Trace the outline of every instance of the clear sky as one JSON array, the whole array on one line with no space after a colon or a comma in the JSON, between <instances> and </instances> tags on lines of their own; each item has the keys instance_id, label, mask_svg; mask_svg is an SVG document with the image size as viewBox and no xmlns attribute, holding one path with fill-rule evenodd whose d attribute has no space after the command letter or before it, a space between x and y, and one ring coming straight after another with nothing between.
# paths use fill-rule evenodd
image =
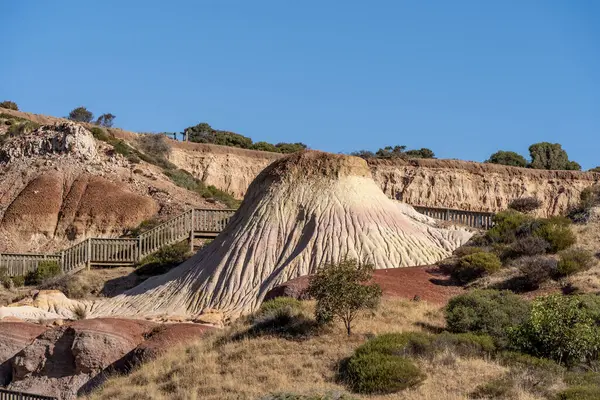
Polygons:
<instances>
[{"instance_id":1,"label":"clear sky","mask_svg":"<svg viewBox=\"0 0 600 400\"><path fill-rule=\"evenodd\" d=\"M0 14L0 37L4 38L0 60L0 100L12 99L25 111L60 116L83 104L97 115L108 111L118 116L114 125L133 131L179 131L204 120L215 128L238 132L258 141L302 141L314 148L339 153L405 143L410 148L431 147L439 157L482 161L499 148L527 154L528 145L541 141L559 142L586 170L600 163L600 0L405 1L249 0L172 1L138 0L69 1L21 0L3 2Z\"/></svg>"}]
</instances>

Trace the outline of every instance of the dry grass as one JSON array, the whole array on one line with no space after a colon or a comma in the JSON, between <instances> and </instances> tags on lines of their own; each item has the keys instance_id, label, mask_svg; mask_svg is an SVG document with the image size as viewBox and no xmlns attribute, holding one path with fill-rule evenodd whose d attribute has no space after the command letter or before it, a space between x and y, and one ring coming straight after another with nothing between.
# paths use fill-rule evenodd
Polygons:
<instances>
[{"instance_id":1,"label":"dry grass","mask_svg":"<svg viewBox=\"0 0 600 400\"><path fill-rule=\"evenodd\" d=\"M573 229L577 237L577 246L590 251L594 254L600 254L600 208L597 208L592 211L592 217L588 223L579 225L574 225ZM579 289L584 292L600 292L600 264L598 264L590 270L577 274L572 277L568 278L568 282Z\"/></svg>"},{"instance_id":2,"label":"dry grass","mask_svg":"<svg viewBox=\"0 0 600 400\"><path fill-rule=\"evenodd\" d=\"M348 392L344 386L336 382L336 373L340 360L350 355L355 348L373 334L396 331L423 330L423 326L443 327L443 315L439 307L423 302L413 302L396 299L384 299L381 308L374 314L357 322L353 336L347 338L341 326L336 326L330 332L304 340L290 340L269 336L219 343L220 339L244 328L241 324L225 332L216 334L188 346L175 348L164 356L141 367L130 375L111 379L100 389L92 395L89 399L203 399L210 400L257 399L269 393L280 392L312 393L317 392ZM489 360L475 359L462 359L452 354L441 354L432 361L421 360L417 361L429 377L421 387L393 395L356 397L380 400L389 399L433 400L438 399L466 399L467 394L483 383L501 376L508 370ZM518 399L524 400L537 399L520 390Z\"/></svg>"}]
</instances>

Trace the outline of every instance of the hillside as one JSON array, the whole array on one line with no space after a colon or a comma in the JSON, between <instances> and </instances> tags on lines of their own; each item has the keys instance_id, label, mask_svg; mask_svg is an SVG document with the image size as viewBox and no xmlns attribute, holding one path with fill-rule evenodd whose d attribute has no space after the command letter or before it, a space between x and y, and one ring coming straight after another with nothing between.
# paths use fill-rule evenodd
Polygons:
<instances>
[{"instance_id":1,"label":"hillside","mask_svg":"<svg viewBox=\"0 0 600 400\"><path fill-rule=\"evenodd\" d=\"M35 131L9 139L0 148L0 251L24 252L29 251L53 251L90 237L117 237L151 219L166 219L191 207L214 208L225 208L224 204L213 201L209 202L197 193L178 186L158 166L139 160L131 160L116 151L112 145L94 138L91 133L80 125L63 121L55 125L43 125Z\"/></svg>"},{"instance_id":2,"label":"hillside","mask_svg":"<svg viewBox=\"0 0 600 400\"><path fill-rule=\"evenodd\" d=\"M121 235L125 227L130 228L153 216L164 218L191 206L212 208L225 206L206 201L196 194L175 185L163 172L161 167L147 162L131 163L127 157L111 152L111 145L96 139L98 157L92 160L68 161L69 157L36 156L23 163L12 163L11 167L0 164L0 187L5 188L0 194L0 233L5 239L0 246L0 251L32 251L51 250L93 235L111 237ZM557 215L578 202L582 190L600 181L600 174L588 172L535 170L464 161L431 159L391 160L370 159L368 163L374 180L389 197L414 205L494 212L504 209L512 199L524 196L534 196L542 200L540 215ZM267 166L282 156L282 154L165 139L171 149L166 159L176 167L187 171L206 185L211 185L240 199L245 195L252 180ZM95 190L114 194L111 200L103 199L104 208L116 211L121 203L136 204L140 200L139 212L132 215L107 218L101 217L103 210L93 218L87 218L99 204L88 200ZM40 203L42 199L53 199L44 210L45 215L38 225L38 217L15 218L23 207ZM53 124L66 119L2 109L3 113L42 124ZM107 128L106 132L110 137L136 147L141 135L115 128ZM124 202L115 187L105 186L110 183L146 199ZM39 187L53 187L51 197L39 192ZM74 201L73 196L84 188L82 198ZM73 203L79 204L80 199L83 207L80 211ZM78 124L90 129L95 126L88 124ZM66 206L70 212L61 212Z\"/></svg>"}]
</instances>

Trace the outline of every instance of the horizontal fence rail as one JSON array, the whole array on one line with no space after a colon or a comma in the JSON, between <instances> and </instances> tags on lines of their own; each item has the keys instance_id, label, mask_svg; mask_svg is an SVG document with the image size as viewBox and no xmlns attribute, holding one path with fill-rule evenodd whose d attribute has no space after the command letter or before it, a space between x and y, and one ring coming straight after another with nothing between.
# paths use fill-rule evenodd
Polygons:
<instances>
[{"instance_id":1,"label":"horizontal fence rail","mask_svg":"<svg viewBox=\"0 0 600 400\"><path fill-rule=\"evenodd\" d=\"M0 389L0 400L59 400L55 397L39 395L21 392L13 391L2 389Z\"/></svg>"},{"instance_id":2,"label":"horizontal fence rail","mask_svg":"<svg viewBox=\"0 0 600 400\"><path fill-rule=\"evenodd\" d=\"M119 238L115 239L99 238L89 238L57 254L0 254L0 273L4 272L10 276L22 276L38 268L39 263L45 261L56 261L62 269L63 273L73 273L93 265L129 265L137 263L146 256L155 252L165 246L173 244L189 238L191 244L194 237L214 237L224 230L236 210L191 209L141 234L135 238ZM465 225L475 228L488 229L492 226L494 213L469 211L419 206L413 206L416 211L433 218Z\"/></svg>"},{"instance_id":3,"label":"horizontal fence rail","mask_svg":"<svg viewBox=\"0 0 600 400\"><path fill-rule=\"evenodd\" d=\"M486 212L469 211L452 209L418 206L413 206L414 209L420 213L433 218L441 220L469 226L474 228L487 229L491 228L493 225L493 221L494 213Z\"/></svg>"},{"instance_id":4,"label":"horizontal fence rail","mask_svg":"<svg viewBox=\"0 0 600 400\"><path fill-rule=\"evenodd\" d=\"M11 277L22 276L38 268L39 263L45 261L53 261L58 263L64 273L73 273L92 265L129 265L137 263L144 257L156 251L165 246L173 244L189 238L191 244L194 237L212 238L224 230L235 210L191 209L141 234L135 238L89 238L57 254L0 253L0 274L4 273Z\"/></svg>"}]
</instances>

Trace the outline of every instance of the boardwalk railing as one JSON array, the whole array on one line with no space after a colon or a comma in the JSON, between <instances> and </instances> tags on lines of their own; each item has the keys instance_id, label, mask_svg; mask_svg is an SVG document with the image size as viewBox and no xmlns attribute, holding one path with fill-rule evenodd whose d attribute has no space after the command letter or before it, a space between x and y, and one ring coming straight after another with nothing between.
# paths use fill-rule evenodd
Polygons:
<instances>
[{"instance_id":1,"label":"boardwalk railing","mask_svg":"<svg viewBox=\"0 0 600 400\"><path fill-rule=\"evenodd\" d=\"M58 262L64 273L73 273L93 265L128 265L136 263L146 256L166 246L188 239L192 245L194 237L209 238L216 237L227 225L236 210L223 210L191 209L179 215L134 238L119 238L115 239L97 238L89 238L57 254L0 254L0 270L6 269L9 276L24 275L36 269L41 261L54 261ZM433 218L465 225L475 228L488 229L492 226L494 213L457 210L441 208L414 206L415 210Z\"/></svg>"},{"instance_id":2,"label":"boardwalk railing","mask_svg":"<svg viewBox=\"0 0 600 400\"><path fill-rule=\"evenodd\" d=\"M494 213L486 212L469 211L452 209L418 206L413 206L416 211L429 217L441 220L469 226L474 228L487 229L491 228L493 225L493 221Z\"/></svg>"},{"instance_id":3,"label":"boardwalk railing","mask_svg":"<svg viewBox=\"0 0 600 400\"><path fill-rule=\"evenodd\" d=\"M54 261L60 265L64 273L73 273L93 265L128 265L136 263L146 256L165 246L189 239L191 246L195 237L206 238L216 237L225 227L236 210L191 209L141 234L135 238L89 238L57 254L0 253L0 271L5 268L8 276L22 276L38 268L39 262Z\"/></svg>"},{"instance_id":4,"label":"boardwalk railing","mask_svg":"<svg viewBox=\"0 0 600 400\"><path fill-rule=\"evenodd\" d=\"M0 400L57 400L56 397L47 396L32 394L21 392L5 390L6 389L0 389Z\"/></svg>"}]
</instances>

